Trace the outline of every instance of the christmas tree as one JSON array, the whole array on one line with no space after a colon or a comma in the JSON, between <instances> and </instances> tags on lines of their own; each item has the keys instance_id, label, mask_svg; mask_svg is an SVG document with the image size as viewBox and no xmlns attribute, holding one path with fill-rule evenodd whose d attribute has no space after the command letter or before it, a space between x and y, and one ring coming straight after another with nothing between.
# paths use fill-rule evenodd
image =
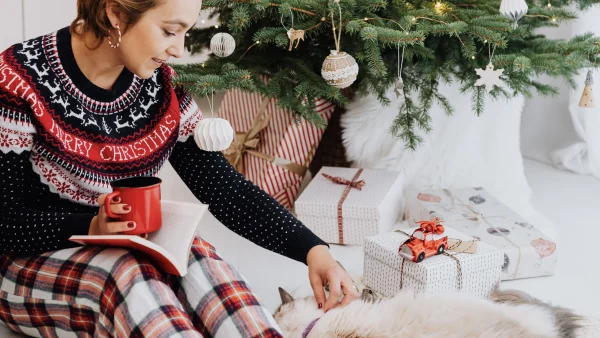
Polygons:
<instances>
[{"instance_id":1,"label":"christmas tree","mask_svg":"<svg viewBox=\"0 0 600 338\"><path fill-rule=\"evenodd\" d=\"M413 148L420 142L414 128L430 129L429 110L436 101L450 114L454 110L447 98L438 93L438 85L443 82L457 82L463 91L472 95L475 114L484 113L484 96L507 97L521 94L529 97L535 92L544 95L557 95L556 88L538 81L537 77L544 74L554 77L561 77L573 84L572 76L584 67L596 67L599 61L600 39L590 34L575 37L570 40L551 40L536 32L537 27L557 27L561 22L576 19L576 13L564 8L573 2L561 0L528 1L526 13L500 13L500 1L482 0L273 0L204 0L204 7L218 17L220 24L206 29L193 29L187 37L186 46L194 53L210 47L211 38L218 32L230 33L236 41L234 53L226 57L213 57L205 63L174 66L178 75L175 81L197 95L209 95L218 91L237 88L276 98L280 106L315 124L324 125L324 121L315 113L314 98L322 97L342 107L349 103L350 97L367 93L376 94L382 103L389 103L385 91L398 82L399 73L404 85L398 87L398 94L405 97L392 127L393 134L405 140L408 147ZM354 57L360 68L355 82L346 90L328 84L321 75L322 64L332 50L342 51ZM501 86L480 86L480 74L491 63L496 70L502 69ZM600 0L575 0L580 9L586 9ZM304 31L304 39L297 39L292 30ZM519 9L526 5L524 1L511 0Z\"/></svg>"}]
</instances>

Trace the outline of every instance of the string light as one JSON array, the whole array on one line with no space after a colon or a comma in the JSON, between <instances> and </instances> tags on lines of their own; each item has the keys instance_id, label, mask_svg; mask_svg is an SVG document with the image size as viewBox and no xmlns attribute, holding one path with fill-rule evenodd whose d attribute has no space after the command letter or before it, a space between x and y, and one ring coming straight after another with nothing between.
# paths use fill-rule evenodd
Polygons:
<instances>
[{"instance_id":1,"label":"string light","mask_svg":"<svg viewBox=\"0 0 600 338\"><path fill-rule=\"evenodd\" d=\"M552 22L556 22L557 20L557 18L556 17L552 17Z\"/></svg>"},{"instance_id":2,"label":"string light","mask_svg":"<svg viewBox=\"0 0 600 338\"><path fill-rule=\"evenodd\" d=\"M219 25L217 25L213 26L217 29L219 28Z\"/></svg>"},{"instance_id":3,"label":"string light","mask_svg":"<svg viewBox=\"0 0 600 338\"><path fill-rule=\"evenodd\" d=\"M439 0L437 3L436 1L435 7L438 8L442 6L441 2Z\"/></svg>"},{"instance_id":4,"label":"string light","mask_svg":"<svg viewBox=\"0 0 600 338\"><path fill-rule=\"evenodd\" d=\"M470 58L475 59L475 56L474 55Z\"/></svg>"},{"instance_id":5,"label":"string light","mask_svg":"<svg viewBox=\"0 0 600 338\"><path fill-rule=\"evenodd\" d=\"M201 23L204 24L206 23L206 20L202 19L204 20L201 20Z\"/></svg>"},{"instance_id":6,"label":"string light","mask_svg":"<svg viewBox=\"0 0 600 338\"><path fill-rule=\"evenodd\" d=\"M550 0L548 2L548 3L547 7L550 8L552 7L552 3L551 5Z\"/></svg>"}]
</instances>

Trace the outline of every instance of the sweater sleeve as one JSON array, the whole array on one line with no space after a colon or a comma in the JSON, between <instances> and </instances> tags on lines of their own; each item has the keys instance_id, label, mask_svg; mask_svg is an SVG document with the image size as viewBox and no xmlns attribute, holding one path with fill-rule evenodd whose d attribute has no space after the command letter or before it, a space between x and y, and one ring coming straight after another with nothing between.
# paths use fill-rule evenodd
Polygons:
<instances>
[{"instance_id":1,"label":"sweater sleeve","mask_svg":"<svg viewBox=\"0 0 600 338\"><path fill-rule=\"evenodd\" d=\"M265 249L275 252L305 264L308 252L316 245L327 245L280 204L260 188L248 180L232 167L221 152L210 152L199 149L191 136L194 124L201 119L201 113L189 95L179 91L182 115L179 140L172 153L169 161L184 182L201 202L209 205L209 209L216 218L231 230ZM195 123L189 123L191 118Z\"/></svg>"},{"instance_id":2,"label":"sweater sleeve","mask_svg":"<svg viewBox=\"0 0 600 338\"><path fill-rule=\"evenodd\" d=\"M40 179L38 175L34 172L29 158L34 143L35 129L31 119L32 114L30 108L26 102L20 98L16 97L0 83L0 251L24 255L35 254L76 246L78 245L67 240L71 235L88 233L90 221L95 215L52 211L42 205L33 205L37 202L27 200L31 195L29 182Z\"/></svg>"}]
</instances>

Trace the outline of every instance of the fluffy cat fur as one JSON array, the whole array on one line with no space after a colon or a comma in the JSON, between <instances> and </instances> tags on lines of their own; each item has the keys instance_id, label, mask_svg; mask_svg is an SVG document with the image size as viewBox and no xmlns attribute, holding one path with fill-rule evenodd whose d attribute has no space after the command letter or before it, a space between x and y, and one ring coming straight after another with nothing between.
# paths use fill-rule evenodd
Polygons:
<instances>
[{"instance_id":1,"label":"fluffy cat fur","mask_svg":"<svg viewBox=\"0 0 600 338\"><path fill-rule=\"evenodd\" d=\"M490 300L482 299L459 293L434 296L417 295L411 292L404 291L391 298L378 298L364 289L363 297L342 308L336 308L325 313L318 308L314 297L294 299L290 294L280 288L282 304L274 313L274 317L287 338L301 338L304 331L314 319L320 317L306 338L382 338L399 337L456 338L475 337L498 338L502 337L519 338L574 338L583 318L566 309L546 304L520 291L496 291Z\"/></svg>"}]
</instances>

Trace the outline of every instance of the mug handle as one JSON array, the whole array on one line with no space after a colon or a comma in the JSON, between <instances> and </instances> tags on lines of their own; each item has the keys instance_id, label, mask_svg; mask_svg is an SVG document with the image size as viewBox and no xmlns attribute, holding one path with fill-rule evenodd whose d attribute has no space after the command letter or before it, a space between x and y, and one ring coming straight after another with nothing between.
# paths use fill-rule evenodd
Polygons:
<instances>
[{"instance_id":1,"label":"mug handle","mask_svg":"<svg viewBox=\"0 0 600 338\"><path fill-rule=\"evenodd\" d=\"M110 206L113 202L114 198L120 195L120 192L116 191L118 192L113 192L107 195L105 199L104 206L105 213L106 213L108 217L113 218L120 218L121 216L116 214L111 211Z\"/></svg>"}]
</instances>

